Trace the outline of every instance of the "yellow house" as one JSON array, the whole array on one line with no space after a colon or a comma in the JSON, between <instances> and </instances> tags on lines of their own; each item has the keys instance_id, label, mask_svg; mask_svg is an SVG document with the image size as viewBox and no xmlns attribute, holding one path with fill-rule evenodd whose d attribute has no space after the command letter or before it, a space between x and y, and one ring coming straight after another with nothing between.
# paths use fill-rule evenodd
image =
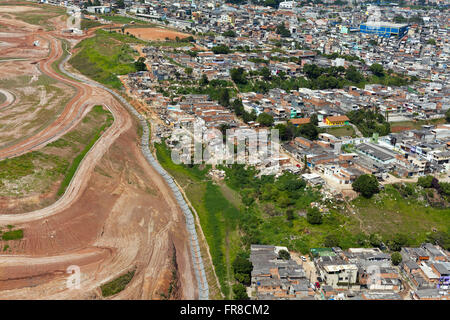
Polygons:
<instances>
[{"instance_id":1,"label":"yellow house","mask_svg":"<svg viewBox=\"0 0 450 320\"><path fill-rule=\"evenodd\" d=\"M328 125L334 126L332 125L348 125L349 123L349 119L347 116L343 115L344 116L331 116L326 118L324 122Z\"/></svg>"}]
</instances>

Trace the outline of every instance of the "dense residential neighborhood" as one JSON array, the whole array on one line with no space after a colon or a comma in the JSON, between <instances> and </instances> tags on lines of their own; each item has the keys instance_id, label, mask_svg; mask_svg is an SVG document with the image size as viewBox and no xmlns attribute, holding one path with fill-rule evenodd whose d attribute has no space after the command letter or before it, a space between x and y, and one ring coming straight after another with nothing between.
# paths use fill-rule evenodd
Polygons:
<instances>
[{"instance_id":1,"label":"dense residential neighborhood","mask_svg":"<svg viewBox=\"0 0 450 320\"><path fill-rule=\"evenodd\" d=\"M437 0L371 1L189 0L65 0L38 0L37 4L62 7L80 23L63 27L69 42L80 37L67 61L71 68L105 87L129 103L147 129L137 129L138 146L146 149L146 160L154 156L155 168L167 181L184 213L189 212L186 224L192 235L189 241L199 289L203 284L208 299L263 300L450 300L450 46L448 1ZM174 248L169 294L159 294L167 299L177 282L177 252ZM123 176L130 185L132 175Z\"/></svg>"}]
</instances>

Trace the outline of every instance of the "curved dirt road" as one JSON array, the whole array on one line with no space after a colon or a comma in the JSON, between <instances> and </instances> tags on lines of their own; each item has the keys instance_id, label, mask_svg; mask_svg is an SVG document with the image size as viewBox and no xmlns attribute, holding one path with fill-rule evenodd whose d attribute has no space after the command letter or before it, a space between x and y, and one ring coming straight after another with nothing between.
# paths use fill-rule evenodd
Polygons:
<instances>
[{"instance_id":1,"label":"curved dirt road","mask_svg":"<svg viewBox=\"0 0 450 320\"><path fill-rule=\"evenodd\" d=\"M0 254L0 291L3 298L15 299L23 297L31 299L53 298L60 299L86 297L87 292L94 295L100 285L127 271L133 264L139 268L128 288L115 298L155 298L171 273L168 267L172 263L171 254L176 254L178 280L184 287L180 289L183 298L194 299L197 295L194 273L188 247L186 230L180 229L184 224L182 213L164 180L148 164L140 153L134 153L134 161L146 177L139 177L133 172L133 179L150 181L159 196L152 200L148 195L139 199L146 199L146 206L151 206L151 201L159 202L166 208L159 212L152 208L152 214L148 215L148 209L140 203L134 203L136 196L129 186L131 180L120 174L120 183L107 186L99 185L99 176L93 170L107 159L112 163L116 160L111 151L120 139L124 149L133 145L131 133L136 131L132 118L118 100L103 89L67 79L53 71L51 64L63 55L60 42L49 34L40 33L41 38L47 38L53 49L48 58L40 62L41 71L53 78L77 88L77 93L56 122L35 136L11 147L0 150L0 158L15 156L34 150L56 139L71 129L88 110L88 106L101 103L113 113L114 122L85 156L64 195L56 202L46 208L27 213L11 215L0 215L0 224L13 224L24 229L27 236L17 247L26 253L22 255ZM82 266L87 277L83 283L83 292L73 292L67 289L65 272L67 265L76 263ZM83 209L90 192L98 194L105 188L111 192L108 198L102 199L95 209ZM125 168L112 166L111 171L128 172L127 161L122 154L120 163L125 163ZM102 216L103 221L84 224L94 213ZM84 234L90 234L90 238L74 243ZM70 245L64 246L65 238L69 238ZM132 210L133 214L126 214L127 210ZM139 213L139 220L133 217ZM40 229L48 230L48 235ZM65 219L66 225L60 224ZM94 173L97 179L92 179ZM92 189L93 184L98 188Z\"/></svg>"}]
</instances>

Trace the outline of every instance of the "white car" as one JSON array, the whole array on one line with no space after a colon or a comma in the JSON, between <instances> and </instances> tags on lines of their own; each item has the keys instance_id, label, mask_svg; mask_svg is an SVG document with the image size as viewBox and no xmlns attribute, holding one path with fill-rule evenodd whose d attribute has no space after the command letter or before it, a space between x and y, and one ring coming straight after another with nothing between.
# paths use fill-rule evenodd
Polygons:
<instances>
[{"instance_id":1,"label":"white car","mask_svg":"<svg viewBox=\"0 0 450 320\"><path fill-rule=\"evenodd\" d=\"M307 261L306 257L302 256L301 257L302 261L306 262Z\"/></svg>"}]
</instances>

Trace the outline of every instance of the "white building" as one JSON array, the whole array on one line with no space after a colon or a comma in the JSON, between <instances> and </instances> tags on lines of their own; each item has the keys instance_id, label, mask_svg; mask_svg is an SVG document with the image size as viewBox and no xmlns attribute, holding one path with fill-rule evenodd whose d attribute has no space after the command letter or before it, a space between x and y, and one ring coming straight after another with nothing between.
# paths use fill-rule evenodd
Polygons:
<instances>
[{"instance_id":1,"label":"white building","mask_svg":"<svg viewBox=\"0 0 450 320\"><path fill-rule=\"evenodd\" d=\"M284 1L279 4L279 9L293 9L295 6L295 1Z\"/></svg>"}]
</instances>

